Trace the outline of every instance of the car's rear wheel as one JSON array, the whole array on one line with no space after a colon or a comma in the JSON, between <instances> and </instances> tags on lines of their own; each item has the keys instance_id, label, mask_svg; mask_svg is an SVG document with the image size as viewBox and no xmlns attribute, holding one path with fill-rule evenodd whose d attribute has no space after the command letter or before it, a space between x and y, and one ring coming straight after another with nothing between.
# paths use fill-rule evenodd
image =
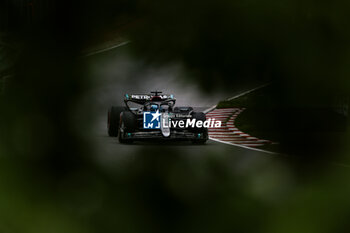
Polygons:
<instances>
[{"instance_id":1,"label":"car's rear wheel","mask_svg":"<svg viewBox=\"0 0 350 233\"><path fill-rule=\"evenodd\" d=\"M174 108L174 112L180 112L187 113L193 111L193 108L191 107L185 107L187 106L181 107L178 106Z\"/></svg>"}]
</instances>

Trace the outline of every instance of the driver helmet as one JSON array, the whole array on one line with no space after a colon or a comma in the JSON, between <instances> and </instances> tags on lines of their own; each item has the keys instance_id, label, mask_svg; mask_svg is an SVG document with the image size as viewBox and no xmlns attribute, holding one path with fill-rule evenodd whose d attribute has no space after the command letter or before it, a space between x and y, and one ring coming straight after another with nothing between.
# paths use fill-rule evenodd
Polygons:
<instances>
[{"instance_id":1,"label":"driver helmet","mask_svg":"<svg viewBox=\"0 0 350 233\"><path fill-rule=\"evenodd\" d=\"M153 111L157 111L158 109L158 105L154 104L152 104L150 110Z\"/></svg>"}]
</instances>

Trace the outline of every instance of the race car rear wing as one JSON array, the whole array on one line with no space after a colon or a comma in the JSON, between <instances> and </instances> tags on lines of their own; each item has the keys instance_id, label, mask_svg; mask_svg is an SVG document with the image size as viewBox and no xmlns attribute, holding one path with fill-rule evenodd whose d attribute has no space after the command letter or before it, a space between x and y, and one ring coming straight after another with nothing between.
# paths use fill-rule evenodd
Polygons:
<instances>
[{"instance_id":1,"label":"race car rear wing","mask_svg":"<svg viewBox=\"0 0 350 233\"><path fill-rule=\"evenodd\" d=\"M142 105L146 104L148 102L158 102L165 103L172 102L173 105L175 105L176 100L173 95L165 94L158 94L162 92L158 92L154 94L134 94L128 95L130 94L125 94L125 96L124 101L126 106L130 111L131 109L128 103L131 102Z\"/></svg>"},{"instance_id":2,"label":"race car rear wing","mask_svg":"<svg viewBox=\"0 0 350 233\"><path fill-rule=\"evenodd\" d=\"M163 94L156 95L150 94L125 94L124 102L132 102L140 104L143 104L148 101L164 101L171 100L175 101L176 100L173 95Z\"/></svg>"}]
</instances>

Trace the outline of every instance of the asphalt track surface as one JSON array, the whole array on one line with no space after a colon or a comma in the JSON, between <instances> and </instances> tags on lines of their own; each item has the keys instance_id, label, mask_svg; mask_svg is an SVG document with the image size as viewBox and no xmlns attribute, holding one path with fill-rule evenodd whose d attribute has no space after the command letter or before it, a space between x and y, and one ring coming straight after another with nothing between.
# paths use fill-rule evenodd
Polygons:
<instances>
[{"instance_id":1,"label":"asphalt track surface","mask_svg":"<svg viewBox=\"0 0 350 233\"><path fill-rule=\"evenodd\" d=\"M215 156L230 160L249 161L254 163L259 162L268 161L277 157L263 152L246 149L209 140L206 145L194 145L189 142L166 142L162 141L146 142L137 142L131 145L120 144L116 138L108 137L106 127L106 118L108 106L119 106L123 105L123 97L125 93L147 93L153 90L161 90L165 93L174 94L177 100L176 106L192 106L201 111L214 105L220 100L225 99L258 86L259 84L252 84L242 85L233 90L229 93L225 93L218 91L211 96L201 92L198 86L194 83L185 83L186 74L181 64L173 64L166 67L156 67L151 65L146 62L131 57L128 52L130 45L124 45L114 49L93 55L85 58L89 69L88 74L94 88L90 90L80 104L83 109L90 109L92 121L92 130L87 132L89 139L94 145L97 160L105 166L120 164L123 161L127 161L143 153L148 150L156 150L167 156L167 151L172 151L185 156L188 155L194 158L200 158L203 156Z\"/></svg>"}]
</instances>

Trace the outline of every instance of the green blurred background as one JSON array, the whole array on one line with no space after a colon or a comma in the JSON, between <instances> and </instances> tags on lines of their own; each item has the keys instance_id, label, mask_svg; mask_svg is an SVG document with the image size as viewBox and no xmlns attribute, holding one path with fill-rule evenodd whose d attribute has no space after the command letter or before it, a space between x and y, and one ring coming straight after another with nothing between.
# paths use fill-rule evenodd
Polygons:
<instances>
[{"instance_id":1,"label":"green blurred background","mask_svg":"<svg viewBox=\"0 0 350 233\"><path fill-rule=\"evenodd\" d=\"M339 99L342 107L348 107L350 62L349 31L349 1L230 1L226 0L210 1L183 1L101 0L97 1L5 0L0 2L0 72L1 76L0 121L0 232L9 232L185 232L268 232L299 233L346 232L349 227L349 149L346 120L340 131L321 133L317 131L319 125L313 123L316 116L318 124L337 125L328 115L317 114L322 110L333 111L340 107L334 102ZM84 103L84 97L95 88L88 60L82 57L85 50L121 36L131 41L128 56L135 60L142 60L145 66L160 67L181 62L187 75L178 82L195 83L208 96L218 91L228 92L243 82L271 82L270 98L275 109L280 140L288 156L265 157L240 150L234 155L228 148L210 149L199 155L178 147L150 145L117 152L116 156L127 156L126 160L112 163L107 166L100 164L96 158L104 155L88 136L95 115L88 104ZM303 126L297 134L290 134L289 124ZM347 112L342 112L342 118L347 119ZM116 83L123 78L116 75Z\"/></svg>"}]
</instances>

